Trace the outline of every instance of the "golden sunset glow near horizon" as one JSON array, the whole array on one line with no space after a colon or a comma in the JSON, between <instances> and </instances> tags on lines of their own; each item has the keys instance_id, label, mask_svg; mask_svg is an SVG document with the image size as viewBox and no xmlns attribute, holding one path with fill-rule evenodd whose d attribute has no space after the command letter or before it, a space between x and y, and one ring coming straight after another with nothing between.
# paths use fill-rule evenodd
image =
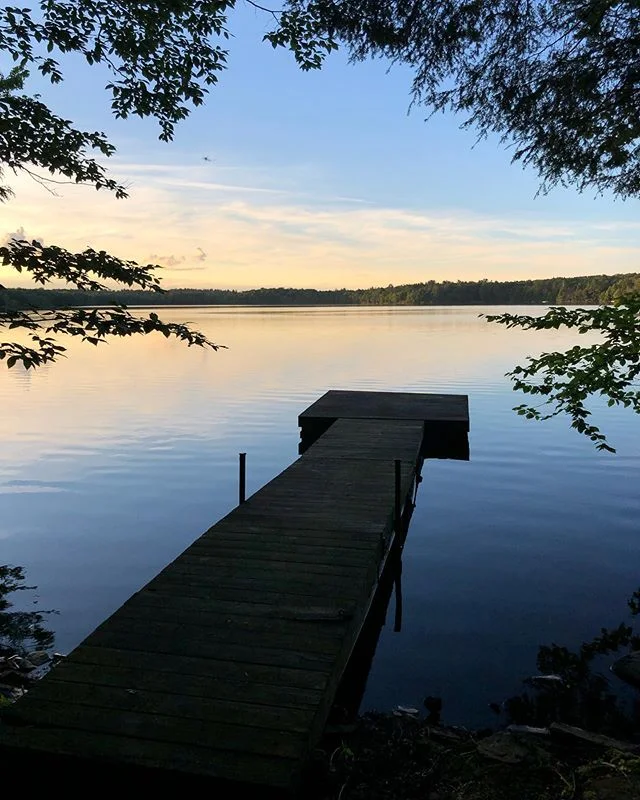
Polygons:
<instances>
[{"instance_id":1,"label":"golden sunset glow near horizon","mask_svg":"<svg viewBox=\"0 0 640 800\"><path fill-rule=\"evenodd\" d=\"M149 120L116 121L110 116L105 72L72 61L62 84L54 87L33 77L27 87L80 128L104 131L117 147L117 155L106 162L113 176L127 186L131 197L123 200L85 186L51 183L52 194L27 175L4 174L16 196L0 206L0 244L17 235L78 251L90 246L136 262L160 264L165 288L255 288L259 287L360 288L437 280L505 280L627 272L639 270L640 232L636 201L614 202L610 198L581 195L568 187L537 197L537 175L510 163L510 151L492 139L475 144L474 132L460 131L461 120L445 114L424 122L425 113L415 109L408 116L410 73L378 62L350 66L339 52L317 73L300 73L290 55L259 44L267 20L246 8L237 10L229 66L203 106L177 127L175 142L159 143L157 126ZM8 286L29 286L28 279L16 273L1 276Z\"/></svg>"}]
</instances>

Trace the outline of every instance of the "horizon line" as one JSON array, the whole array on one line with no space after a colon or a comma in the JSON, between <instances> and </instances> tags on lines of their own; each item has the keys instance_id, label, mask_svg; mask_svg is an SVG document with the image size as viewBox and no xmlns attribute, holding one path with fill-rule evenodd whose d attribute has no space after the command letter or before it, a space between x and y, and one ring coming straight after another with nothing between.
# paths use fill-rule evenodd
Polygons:
<instances>
[{"instance_id":1,"label":"horizon line","mask_svg":"<svg viewBox=\"0 0 640 800\"><path fill-rule=\"evenodd\" d=\"M382 289L422 286L431 283L440 285L449 283L472 284L488 283L497 284L513 284L531 282L539 282L557 280L578 280L592 278L607 277L611 278L635 276L640 277L640 272L597 273L573 276L564 276L560 275L542 278L528 278L501 280L486 278L471 280L458 279L452 280L437 280L433 279L412 283L378 285L354 288L340 287L319 289L312 287L272 286L235 288L231 287L222 288L218 287L174 287L165 289L161 288L161 294L176 291L211 292L217 291L224 292L283 291L291 291L302 292L309 291L321 293L328 292L361 292ZM118 287L99 290L85 290L74 287L64 287L60 288L31 286L16 286L14 287L1 287L8 291L16 290L31 291L85 291L89 293L98 294L103 291L110 292L153 292L158 290L131 287L123 288Z\"/></svg>"}]
</instances>

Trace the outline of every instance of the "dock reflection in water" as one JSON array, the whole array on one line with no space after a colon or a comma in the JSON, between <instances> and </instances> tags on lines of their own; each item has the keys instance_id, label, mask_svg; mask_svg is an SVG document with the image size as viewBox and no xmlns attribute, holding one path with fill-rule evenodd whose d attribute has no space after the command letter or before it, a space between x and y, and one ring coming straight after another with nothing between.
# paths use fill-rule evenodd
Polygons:
<instances>
[{"instance_id":1,"label":"dock reflection in water","mask_svg":"<svg viewBox=\"0 0 640 800\"><path fill-rule=\"evenodd\" d=\"M417 473L412 502L407 502L403 510L401 532L394 539L370 609L338 688L329 719L329 726L353 723L359 712L381 633L386 624L392 595L394 599L393 632L400 634L402 630L403 601L402 594L402 559L404 547L417 499L418 490L422 478L421 469ZM468 433L457 428L444 434L432 431L426 426L422 455L423 459L438 458L470 460Z\"/></svg>"}]
</instances>

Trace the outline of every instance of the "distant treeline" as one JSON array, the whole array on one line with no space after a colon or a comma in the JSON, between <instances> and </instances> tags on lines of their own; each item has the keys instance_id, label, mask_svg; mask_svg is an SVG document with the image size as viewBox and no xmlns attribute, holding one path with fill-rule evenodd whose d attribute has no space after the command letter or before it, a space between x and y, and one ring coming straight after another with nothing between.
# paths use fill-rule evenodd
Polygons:
<instances>
[{"instance_id":1,"label":"distant treeline","mask_svg":"<svg viewBox=\"0 0 640 800\"><path fill-rule=\"evenodd\" d=\"M195 289L174 289L161 293L139 290L124 290L95 292L49 289L13 289L0 292L0 312L3 305L13 308L57 308L73 306L142 305L345 305L410 305L565 304L606 304L629 292L640 292L640 273L605 275L514 281L445 281L361 289L317 290L312 289L268 288L247 290Z\"/></svg>"}]
</instances>

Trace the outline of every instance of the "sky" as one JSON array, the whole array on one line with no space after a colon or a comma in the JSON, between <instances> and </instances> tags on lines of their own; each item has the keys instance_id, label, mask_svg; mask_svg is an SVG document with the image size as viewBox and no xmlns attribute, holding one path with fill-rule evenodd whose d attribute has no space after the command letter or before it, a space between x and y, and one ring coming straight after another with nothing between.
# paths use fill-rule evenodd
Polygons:
<instances>
[{"instance_id":1,"label":"sky","mask_svg":"<svg viewBox=\"0 0 640 800\"><path fill-rule=\"evenodd\" d=\"M88 187L60 185L53 196L28 176L10 177L16 197L0 207L0 242L18 234L78 251L88 246L143 263L160 263L164 287L241 288L268 286L330 288L379 286L435 280L516 279L635 271L639 269L640 223L637 200L623 202L562 188L539 196L537 174L510 163L510 152L494 138L478 142L476 132L460 130L462 119L448 113L426 121L427 111L410 107L411 72L379 60L351 65L343 53L332 54L320 72L302 73L289 53L260 42L270 20L258 10L242 5L230 15L230 64L204 105L178 126L173 143L159 142L157 124L150 120L116 120L110 115L105 72L73 57L62 62L66 81L55 87L34 79L28 84L58 113L89 130L104 130L118 150L108 162L112 175L127 185L131 196L123 201ZM2 281L9 285L28 285L17 275Z\"/></svg>"}]
</instances>

